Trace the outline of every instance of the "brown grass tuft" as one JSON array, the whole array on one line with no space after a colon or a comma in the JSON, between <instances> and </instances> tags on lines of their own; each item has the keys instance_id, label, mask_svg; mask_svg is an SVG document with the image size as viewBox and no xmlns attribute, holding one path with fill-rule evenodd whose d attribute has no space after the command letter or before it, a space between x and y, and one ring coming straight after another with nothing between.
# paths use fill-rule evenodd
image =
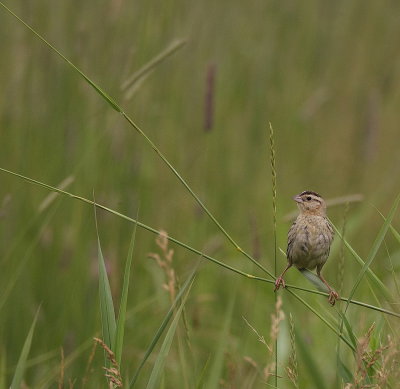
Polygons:
<instances>
[{"instance_id":1,"label":"brown grass tuft","mask_svg":"<svg viewBox=\"0 0 400 389\"><path fill-rule=\"evenodd\" d=\"M278 295L275 307L275 311L276 312L271 315L271 324L270 337L273 342L278 338L279 332L279 326L281 322L285 319L285 315L282 309L282 305L283 305L281 296L279 295Z\"/></svg>"},{"instance_id":2,"label":"brown grass tuft","mask_svg":"<svg viewBox=\"0 0 400 389\"><path fill-rule=\"evenodd\" d=\"M343 389L364 389L368 388L383 389L387 387L391 387L390 382L398 384L400 376L399 365L400 351L397 344L389 336L387 340L387 344L373 350L369 347L372 334L375 329L375 324L373 324L359 341L356 353L356 370L354 374L354 383L346 383Z\"/></svg>"},{"instance_id":3,"label":"brown grass tuft","mask_svg":"<svg viewBox=\"0 0 400 389\"><path fill-rule=\"evenodd\" d=\"M178 288L178 282L175 271L173 267L173 260L174 250L169 248L168 241L168 232L161 230L159 234L156 239L156 243L161 250L162 256L157 253L149 253L148 257L155 260L157 264L164 272L166 276L166 283L162 286L170 295L171 303L175 300L177 288Z\"/></svg>"}]
</instances>

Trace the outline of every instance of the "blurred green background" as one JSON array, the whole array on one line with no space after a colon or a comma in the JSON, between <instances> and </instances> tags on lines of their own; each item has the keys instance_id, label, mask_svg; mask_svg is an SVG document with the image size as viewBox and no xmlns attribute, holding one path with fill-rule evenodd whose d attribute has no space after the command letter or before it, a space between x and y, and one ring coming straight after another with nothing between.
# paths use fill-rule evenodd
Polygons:
<instances>
[{"instance_id":1,"label":"blurred green background","mask_svg":"<svg viewBox=\"0 0 400 389\"><path fill-rule=\"evenodd\" d=\"M240 246L273 272L272 197L268 121L274 126L277 170L278 246L285 250L289 223L283 217L295 209L291 197L304 190L315 190L328 199L360 192L364 197L363 203L332 207L328 214L339 229L346 218L346 237L364 259L383 221L374 206L386 215L400 189L399 168L400 164L398 115L400 100L400 3L395 1L253 1L245 4L239 1L84 1L69 0L28 2L17 0L7 4L116 100L154 142ZM0 118L1 140L0 166L55 186L71 175L75 181L66 189L91 200L94 191L97 201L120 212L139 220L244 271L265 276L233 248L143 139L66 64L4 10L0 9L1 58L0 63ZM1 282L0 341L3 376L9 380L37 308L42 305L33 341L27 384L33 388L57 383L61 346L66 357L83 347L64 372L79 388L92 347L91 338L101 330L98 303L97 248L93 208L68 198L59 198L43 211L39 209L48 192L2 172L0 188L0 240ZM270 284L250 281L207 262L203 264L186 307L195 369L188 374L195 383L207 362L211 368L229 303L235 299L220 384L226 388L265 387L262 369L274 360L244 321L243 316L268 340L275 298ZM153 233L137 230L122 373L132 374L170 305L162 270L146 256L158 250ZM284 374L289 352L289 313L293 314L297 338L305 351L298 351L299 387L320 388L316 375L320 374L327 388L342 387L336 376L336 335L287 293L282 292L285 319L280 326L280 388L294 387ZM120 296L123 271L133 225L100 211L99 216L100 237L116 302ZM347 297L360 268L347 251L341 254L340 239L336 239L330 259L324 269L326 278ZM394 275L389 271L392 261L398 277L400 258L398 244L389 235L372 268L398 299ZM125 81L179 38L188 42L139 81L129 93L121 87ZM348 313L360 337L375 320L385 333L391 322L374 311L351 307ZM175 269L182 283L200 258L173 244ZM166 388L186 387L175 348L167 361L164 383ZM86 387L106 385L101 368L103 354L98 350ZM300 294L326 315L336 315L323 298L305 293ZM206 129L209 77L215 77L211 90L213 114L211 128ZM363 281L355 298L377 305L367 284ZM296 270L289 271L287 281L312 288ZM343 357L351 370L354 360L345 348ZM154 357L140 376L145 385ZM278 253L278 272L284 268L287 260ZM261 372L245 361L250 356Z\"/></svg>"}]
</instances>

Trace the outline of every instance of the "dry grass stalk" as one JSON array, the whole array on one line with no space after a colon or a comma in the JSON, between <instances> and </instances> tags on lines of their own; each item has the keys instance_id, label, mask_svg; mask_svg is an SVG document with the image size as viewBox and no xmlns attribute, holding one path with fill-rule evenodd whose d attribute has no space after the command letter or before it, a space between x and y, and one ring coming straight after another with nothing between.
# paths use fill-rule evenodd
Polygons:
<instances>
[{"instance_id":1,"label":"dry grass stalk","mask_svg":"<svg viewBox=\"0 0 400 389\"><path fill-rule=\"evenodd\" d=\"M272 353L273 350L272 349L267 343L265 340L264 336L260 335L258 331L249 323L245 317L243 317L243 319L246 323L252 330L257 336L257 337L259 341L260 342L265 345L270 353Z\"/></svg>"},{"instance_id":2,"label":"dry grass stalk","mask_svg":"<svg viewBox=\"0 0 400 389\"><path fill-rule=\"evenodd\" d=\"M122 388L123 386L122 378L118 364L115 358L115 354L112 351L104 342L104 341L98 338L94 338L95 342L99 344L103 348L106 353L111 365L110 367L102 367L106 371L105 375L109 382L109 389Z\"/></svg>"},{"instance_id":3,"label":"dry grass stalk","mask_svg":"<svg viewBox=\"0 0 400 389\"><path fill-rule=\"evenodd\" d=\"M297 358L295 341L295 337L294 322L292 314L290 312L289 320L290 318L290 332L291 352L289 358L289 364L286 368L286 370L288 377L293 384L296 388L299 388L298 381L298 369Z\"/></svg>"},{"instance_id":4,"label":"dry grass stalk","mask_svg":"<svg viewBox=\"0 0 400 389\"><path fill-rule=\"evenodd\" d=\"M257 363L252 358L248 356L245 356L243 359L254 368L257 369L258 367Z\"/></svg>"},{"instance_id":5,"label":"dry grass stalk","mask_svg":"<svg viewBox=\"0 0 400 389\"><path fill-rule=\"evenodd\" d=\"M159 267L163 270L166 276L166 283L162 286L170 295L171 303L175 300L178 284L176 274L174 269L172 265L173 260L174 250L169 248L168 243L168 235L166 231L161 230L159 234L156 239L156 243L161 250L162 254L162 258L158 253L149 253L147 257L154 259Z\"/></svg>"},{"instance_id":6,"label":"dry grass stalk","mask_svg":"<svg viewBox=\"0 0 400 389\"><path fill-rule=\"evenodd\" d=\"M282 309L282 297L278 296L276 301L275 308L275 312L271 316L271 327L269 335L271 339L271 344L276 344L276 340L278 339L279 331L279 326L281 322L285 319L285 315ZM268 377L275 376L276 368L276 363L272 362L263 368L264 376L268 381ZM273 353L271 352L271 358Z\"/></svg>"},{"instance_id":7,"label":"dry grass stalk","mask_svg":"<svg viewBox=\"0 0 400 389\"><path fill-rule=\"evenodd\" d=\"M282 309L282 305L283 305L281 296L279 295L278 295L275 307L275 311L276 312L271 315L271 328L270 333L271 343L273 340L273 342L278 338L279 332L279 326L281 322L285 319L285 315Z\"/></svg>"},{"instance_id":8,"label":"dry grass stalk","mask_svg":"<svg viewBox=\"0 0 400 389\"><path fill-rule=\"evenodd\" d=\"M166 280L162 287L168 292L170 299L172 305L176 298L177 293L180 289L179 279L173 267L173 262L174 250L169 248L169 244L168 233L164 230L160 230L159 234L156 239L156 243L161 251L161 255L157 253L149 253L148 257L154 260L164 273ZM179 326L178 331L178 347L181 358L183 361L183 346L180 339L185 339L187 346L191 351L192 348L189 333L189 328L185 309L183 309L182 313L183 331ZM182 331L184 332L182 336Z\"/></svg>"},{"instance_id":9,"label":"dry grass stalk","mask_svg":"<svg viewBox=\"0 0 400 389\"><path fill-rule=\"evenodd\" d=\"M260 368L256 361L254 361L251 357L247 356L244 357L244 360L256 369L259 374L267 381L271 376L275 376L276 372L275 368L276 366L274 359L274 347L269 345L266 341L264 337L243 317L243 318L246 323L256 335L260 343L262 343L267 349L269 358L272 362L266 364L264 368ZM277 338L279 334L279 327L281 322L285 319L285 315L282 309L282 297L278 295L275 307L275 312L271 315L270 342L271 345L274 345ZM296 371L297 369L297 359L296 361Z\"/></svg>"},{"instance_id":10,"label":"dry grass stalk","mask_svg":"<svg viewBox=\"0 0 400 389\"><path fill-rule=\"evenodd\" d=\"M65 366L65 362L64 351L62 347L61 350L61 354L60 371L60 375L58 385L58 389L63 389L64 387L64 380Z\"/></svg>"},{"instance_id":11,"label":"dry grass stalk","mask_svg":"<svg viewBox=\"0 0 400 389\"><path fill-rule=\"evenodd\" d=\"M271 344L275 344L279 334L279 327L281 322L285 319L285 315L282 309L283 304L282 299L278 294L277 299L275 306L275 312L271 315L271 319L270 340ZM264 376L267 380L271 375L275 375L275 361L266 366L263 370ZM271 358L272 356L274 350L271 350Z\"/></svg>"},{"instance_id":12,"label":"dry grass stalk","mask_svg":"<svg viewBox=\"0 0 400 389\"><path fill-rule=\"evenodd\" d=\"M388 340L387 351L382 357L381 366L376 372L376 380L380 388L385 388L388 383L389 378L391 378L393 382L400 382L399 358L400 360L400 350L398 346L392 339L389 335Z\"/></svg>"},{"instance_id":13,"label":"dry grass stalk","mask_svg":"<svg viewBox=\"0 0 400 389\"><path fill-rule=\"evenodd\" d=\"M89 356L89 358L86 367L84 376L82 380L82 387L80 388L84 389L85 386L88 381L88 377L91 370L92 365L96 350L97 346L97 342L94 342L91 353Z\"/></svg>"},{"instance_id":14,"label":"dry grass stalk","mask_svg":"<svg viewBox=\"0 0 400 389\"><path fill-rule=\"evenodd\" d=\"M270 377L275 375L275 362L271 362L265 366L263 370L263 374L265 379L268 380Z\"/></svg>"}]
</instances>

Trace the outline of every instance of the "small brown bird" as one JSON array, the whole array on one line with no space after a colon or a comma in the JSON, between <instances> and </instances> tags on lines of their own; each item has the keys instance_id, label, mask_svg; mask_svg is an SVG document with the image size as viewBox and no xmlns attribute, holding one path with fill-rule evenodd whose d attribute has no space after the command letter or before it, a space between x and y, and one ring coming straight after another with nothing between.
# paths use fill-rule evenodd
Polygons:
<instances>
[{"instance_id":1,"label":"small brown bird","mask_svg":"<svg viewBox=\"0 0 400 389\"><path fill-rule=\"evenodd\" d=\"M300 213L292 225L288 233L287 257L288 261L288 265L280 276L276 279L275 286L275 291L281 287L285 287L285 283L283 276L292 265L296 266L299 270L306 269L312 270L316 268L317 275L322 282L326 285L329 291L329 296L328 300L331 305L334 305L339 296L337 292L333 290L321 274L321 270L328 258L332 241L333 241L334 233L332 226L326 216L326 206L325 202L320 195L315 192L309 191L305 191L294 197L294 199L297 203Z\"/></svg>"}]
</instances>

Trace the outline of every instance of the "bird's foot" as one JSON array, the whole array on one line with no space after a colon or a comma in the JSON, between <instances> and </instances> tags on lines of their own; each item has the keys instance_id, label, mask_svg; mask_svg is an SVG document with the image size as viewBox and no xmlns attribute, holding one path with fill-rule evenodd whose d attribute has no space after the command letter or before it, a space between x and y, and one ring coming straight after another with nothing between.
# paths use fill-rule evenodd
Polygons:
<instances>
[{"instance_id":1,"label":"bird's foot","mask_svg":"<svg viewBox=\"0 0 400 389\"><path fill-rule=\"evenodd\" d=\"M285 282L282 276L280 276L276 279L275 283L275 287L274 291L277 291L280 287L281 285L284 289L286 286Z\"/></svg>"},{"instance_id":2,"label":"bird's foot","mask_svg":"<svg viewBox=\"0 0 400 389\"><path fill-rule=\"evenodd\" d=\"M336 301L337 300L339 299L339 295L336 291L332 290L331 290L328 297L328 302L333 306L335 305Z\"/></svg>"}]
</instances>

